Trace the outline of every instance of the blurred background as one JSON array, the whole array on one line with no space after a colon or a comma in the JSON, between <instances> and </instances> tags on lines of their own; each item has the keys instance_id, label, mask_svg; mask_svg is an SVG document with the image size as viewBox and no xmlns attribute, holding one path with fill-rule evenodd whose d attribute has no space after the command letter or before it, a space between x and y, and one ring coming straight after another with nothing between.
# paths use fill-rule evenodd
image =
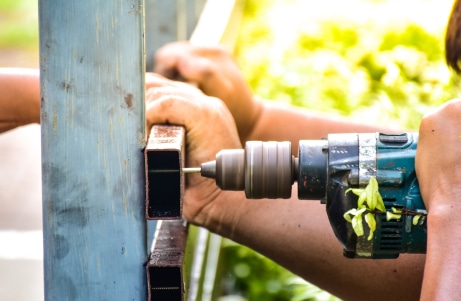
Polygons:
<instances>
[{"instance_id":1,"label":"blurred background","mask_svg":"<svg viewBox=\"0 0 461 301\"><path fill-rule=\"evenodd\" d=\"M40 125L35 124L26 126L0 134L0 300L10 301L17 300L43 300L43 268L41 196ZM38 0L0 0L0 67L17 67L38 68L39 64L38 43Z\"/></svg>"},{"instance_id":2,"label":"blurred background","mask_svg":"<svg viewBox=\"0 0 461 301\"><path fill-rule=\"evenodd\" d=\"M38 68L39 64L38 43L39 39L38 34L38 0L0 0L0 67L23 67Z\"/></svg>"},{"instance_id":3,"label":"blurred background","mask_svg":"<svg viewBox=\"0 0 461 301\"><path fill-rule=\"evenodd\" d=\"M395 128L417 130L421 117L433 107L458 96L460 92L460 78L447 68L444 59L444 33L453 0L284 0L246 0L234 56L255 93L265 99L289 103L327 114L344 116L360 122L385 125ZM40 141L39 125L30 125L0 135L0 300L43 300L41 221ZM223 240L222 248L220 300L291 300L295 301L314 300L337 300L336 298L306 282L253 251L228 240ZM0 67L23 67L38 68L38 0L0 0Z\"/></svg>"}]
</instances>

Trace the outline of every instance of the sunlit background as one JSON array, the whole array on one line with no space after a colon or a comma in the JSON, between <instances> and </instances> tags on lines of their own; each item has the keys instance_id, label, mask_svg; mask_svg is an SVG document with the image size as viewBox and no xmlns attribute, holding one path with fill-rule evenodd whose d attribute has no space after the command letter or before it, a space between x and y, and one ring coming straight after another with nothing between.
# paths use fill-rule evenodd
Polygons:
<instances>
[{"instance_id":1,"label":"sunlit background","mask_svg":"<svg viewBox=\"0 0 461 301\"><path fill-rule=\"evenodd\" d=\"M422 116L431 108L459 95L460 81L446 66L444 59L444 33L453 0L247 0L235 54L237 60L254 92L265 99L284 102L328 114L346 116L357 121L390 126L396 128L416 130ZM25 129L34 138L27 141L12 141L8 132L0 137L0 300L42 300L41 231L39 126L30 126ZM224 255L221 275L223 300L334 300L332 296L307 283L253 251L225 239L222 250ZM0 0L0 67L38 67L38 0ZM7 155L19 152L34 153L33 162L12 162ZM16 165L21 163L30 165L29 174L10 176ZM13 180L24 185L16 187L11 184Z\"/></svg>"},{"instance_id":2,"label":"sunlit background","mask_svg":"<svg viewBox=\"0 0 461 301\"><path fill-rule=\"evenodd\" d=\"M38 0L0 0L0 67L29 67L38 68L39 64L38 53Z\"/></svg>"},{"instance_id":3,"label":"sunlit background","mask_svg":"<svg viewBox=\"0 0 461 301\"><path fill-rule=\"evenodd\" d=\"M333 114L348 115L366 122L387 124L390 119L396 127L417 128L422 115L430 108L447 100L458 94L458 80L444 64L444 33L453 0L407 0L403 1L393 0L383 1L357 0L339 1L329 0L325 1L271 1L271 6L260 7L256 1L254 11L248 13L256 15L257 19L246 19L241 32L237 53L240 64L257 94L267 98L290 103Z\"/></svg>"}]
</instances>

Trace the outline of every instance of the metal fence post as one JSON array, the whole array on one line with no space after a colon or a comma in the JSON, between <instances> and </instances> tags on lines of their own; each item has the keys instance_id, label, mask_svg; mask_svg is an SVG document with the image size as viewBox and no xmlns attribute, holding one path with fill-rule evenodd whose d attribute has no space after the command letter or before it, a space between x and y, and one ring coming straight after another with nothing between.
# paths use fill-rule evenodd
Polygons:
<instances>
[{"instance_id":1,"label":"metal fence post","mask_svg":"<svg viewBox=\"0 0 461 301\"><path fill-rule=\"evenodd\" d=\"M46 300L147 300L145 269L144 265L147 259L146 224L144 213L144 168L142 151L145 145L144 80L145 67L144 48L144 13L143 0L108 1L104 0L85 0L73 1L39 0L40 46L42 149L45 298Z\"/></svg>"},{"instance_id":2,"label":"metal fence post","mask_svg":"<svg viewBox=\"0 0 461 301\"><path fill-rule=\"evenodd\" d=\"M154 52L164 44L180 40L187 40L191 35L196 25L206 1L207 0L145 0L146 24L146 52L147 56L146 59L147 71L152 71L154 64Z\"/></svg>"}]
</instances>

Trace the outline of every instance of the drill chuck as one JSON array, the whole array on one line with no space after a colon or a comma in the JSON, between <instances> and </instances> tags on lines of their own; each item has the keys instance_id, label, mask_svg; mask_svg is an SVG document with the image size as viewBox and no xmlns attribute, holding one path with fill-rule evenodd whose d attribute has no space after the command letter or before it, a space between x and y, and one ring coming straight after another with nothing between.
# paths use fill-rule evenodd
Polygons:
<instances>
[{"instance_id":1,"label":"drill chuck","mask_svg":"<svg viewBox=\"0 0 461 301\"><path fill-rule=\"evenodd\" d=\"M201 175L205 177L214 178L218 187L224 190L233 190L237 191L244 190L247 198L252 199L271 198L269 199L282 198L290 198L292 187L295 177L295 170L297 170L297 160L291 155L291 142L272 142L250 141L246 143L245 149L239 149L223 150L217 153L216 160L201 164Z\"/></svg>"}]
</instances>

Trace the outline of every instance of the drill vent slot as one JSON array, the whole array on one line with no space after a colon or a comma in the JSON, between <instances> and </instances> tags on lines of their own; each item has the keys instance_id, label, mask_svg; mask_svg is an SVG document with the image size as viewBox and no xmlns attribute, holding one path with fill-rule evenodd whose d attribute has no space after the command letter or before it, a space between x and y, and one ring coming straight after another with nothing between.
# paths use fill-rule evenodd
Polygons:
<instances>
[{"instance_id":1,"label":"drill vent slot","mask_svg":"<svg viewBox=\"0 0 461 301\"><path fill-rule=\"evenodd\" d=\"M381 230L380 232L381 236L379 244L379 249L387 251L400 251L402 248L402 234L404 230L404 219L386 221L386 215L383 215L380 219L381 226ZM401 206L395 205L395 199L385 199L384 201L386 209L389 210L393 207L400 210Z\"/></svg>"},{"instance_id":2,"label":"drill vent slot","mask_svg":"<svg viewBox=\"0 0 461 301\"><path fill-rule=\"evenodd\" d=\"M380 245L379 249L384 250L394 250L399 251L402 247L402 236L401 234L403 225L395 225L395 223L390 223L389 225L389 222L385 221L386 222L382 222L382 227L381 234Z\"/></svg>"}]
</instances>

